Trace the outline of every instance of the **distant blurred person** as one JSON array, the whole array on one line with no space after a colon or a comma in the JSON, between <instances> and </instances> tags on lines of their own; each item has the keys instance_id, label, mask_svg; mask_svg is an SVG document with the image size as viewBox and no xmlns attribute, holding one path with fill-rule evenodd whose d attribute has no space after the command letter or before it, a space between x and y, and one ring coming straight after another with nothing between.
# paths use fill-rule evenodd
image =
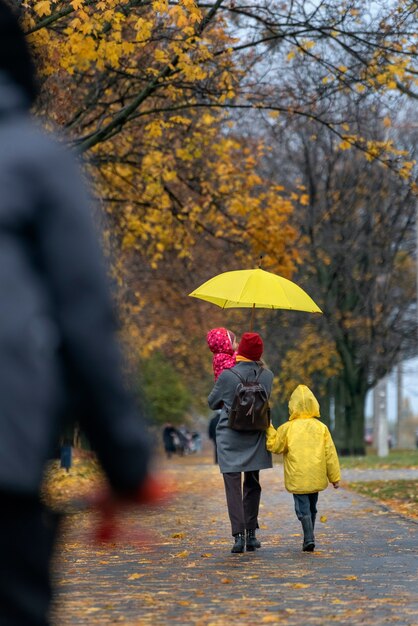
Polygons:
<instances>
[{"instance_id":1,"label":"distant blurred person","mask_svg":"<svg viewBox=\"0 0 418 626\"><path fill-rule=\"evenodd\" d=\"M36 80L30 54L16 18L4 0L0 0L0 399L0 625L5 626L43 626L47 624L51 595L49 568L57 533L56 518L40 501L40 489L45 463L52 456L62 429L61 416L72 409L94 448L116 494L134 502L147 483L150 454L148 441L136 410L122 383L120 354L115 339L115 326L105 271L90 213L90 204L73 158L58 143L41 132L30 118L29 109L36 96Z\"/></svg>"},{"instance_id":2,"label":"distant blurred person","mask_svg":"<svg viewBox=\"0 0 418 626\"><path fill-rule=\"evenodd\" d=\"M169 460L176 451L175 439L177 435L177 431L171 423L167 423L164 428L162 434L164 449L167 457Z\"/></svg>"},{"instance_id":3,"label":"distant blurred person","mask_svg":"<svg viewBox=\"0 0 418 626\"><path fill-rule=\"evenodd\" d=\"M191 451L197 453L201 452L202 448L202 438L200 433L198 432L192 432L191 435Z\"/></svg>"}]
</instances>

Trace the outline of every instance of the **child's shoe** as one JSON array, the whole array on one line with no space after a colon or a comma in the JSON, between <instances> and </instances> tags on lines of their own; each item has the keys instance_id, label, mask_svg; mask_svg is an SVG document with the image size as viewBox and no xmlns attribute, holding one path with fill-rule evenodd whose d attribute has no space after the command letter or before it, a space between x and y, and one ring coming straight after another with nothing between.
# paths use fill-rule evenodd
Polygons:
<instances>
[{"instance_id":1,"label":"child's shoe","mask_svg":"<svg viewBox=\"0 0 418 626\"><path fill-rule=\"evenodd\" d=\"M315 542L313 529L313 525L311 516L304 516L301 520L303 531L304 538L303 541L303 545L302 550L304 551L313 552L315 547Z\"/></svg>"}]
</instances>

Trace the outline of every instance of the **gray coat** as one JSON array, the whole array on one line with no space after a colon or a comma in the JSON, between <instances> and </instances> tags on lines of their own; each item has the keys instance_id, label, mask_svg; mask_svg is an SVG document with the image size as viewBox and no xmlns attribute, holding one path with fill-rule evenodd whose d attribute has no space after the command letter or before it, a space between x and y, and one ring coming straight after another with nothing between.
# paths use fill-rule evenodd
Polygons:
<instances>
[{"instance_id":1,"label":"gray coat","mask_svg":"<svg viewBox=\"0 0 418 626\"><path fill-rule=\"evenodd\" d=\"M239 381L236 375L230 369L225 369L218 378L208 398L209 407L214 410L222 409L216 431L217 452L220 469L222 473L250 471L272 468L272 456L266 449L266 442L265 432L241 432L233 430L228 427L228 413L234 399L236 387ZM259 365L255 362L240 362L233 368L245 379L255 379L259 371ZM273 375L270 370L264 369L259 379L266 389L269 396L271 392Z\"/></svg>"},{"instance_id":2,"label":"gray coat","mask_svg":"<svg viewBox=\"0 0 418 626\"><path fill-rule=\"evenodd\" d=\"M79 420L114 487L120 490L129 490L137 487L145 476L149 455L148 444L137 412L123 385L119 351L115 341L115 322L103 263L91 218L91 207L73 158L57 142L38 130L30 118L24 93L0 71L0 429L0 492L35 495L39 489L45 462L51 455L62 427L61 416L68 412Z\"/></svg>"}]
</instances>

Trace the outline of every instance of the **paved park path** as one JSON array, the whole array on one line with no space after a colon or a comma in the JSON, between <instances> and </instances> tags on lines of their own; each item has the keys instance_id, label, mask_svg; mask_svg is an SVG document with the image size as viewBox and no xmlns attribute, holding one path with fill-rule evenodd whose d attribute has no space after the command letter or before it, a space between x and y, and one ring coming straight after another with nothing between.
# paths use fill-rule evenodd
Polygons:
<instances>
[{"instance_id":1,"label":"paved park path","mask_svg":"<svg viewBox=\"0 0 418 626\"><path fill-rule=\"evenodd\" d=\"M121 623L138 626L152 625L215 626L262 624L311 625L345 624L418 626L418 523L387 511L370 500L344 489L330 489L320 494L316 537L317 547L314 553L302 553L300 526L293 512L293 499L284 489L281 465L261 473L263 490L259 537L263 547L254 553L230 554L232 540L224 502L223 483L218 469L209 458L196 456L164 462L165 472L178 486L178 495L161 510L127 514L122 523L123 540L104 548L91 542L92 519L83 513L69 518L59 550L56 575L57 600L53 613L55 626ZM367 475L347 470L342 480L366 480ZM145 541L135 544L129 538L145 534ZM385 471L379 471L377 478L385 478ZM415 477L409 472L404 472L403 477ZM377 477L373 471L369 479Z\"/></svg>"}]
</instances>

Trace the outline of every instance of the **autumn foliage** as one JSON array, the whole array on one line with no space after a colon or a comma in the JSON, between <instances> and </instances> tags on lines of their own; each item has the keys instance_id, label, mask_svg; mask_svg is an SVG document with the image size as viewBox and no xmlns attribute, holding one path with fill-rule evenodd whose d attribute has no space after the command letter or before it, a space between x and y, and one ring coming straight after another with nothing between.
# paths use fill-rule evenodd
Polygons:
<instances>
[{"instance_id":1,"label":"autumn foliage","mask_svg":"<svg viewBox=\"0 0 418 626\"><path fill-rule=\"evenodd\" d=\"M81 153L99 206L105 242L116 281L125 342L132 362L161 350L183 373L192 369L203 381L209 370L203 338L208 327L226 323L223 313L203 304L188 302L187 293L217 272L256 265L262 255L264 268L306 282L306 267L327 268L327 257L334 254L321 239L320 251L310 245L312 232L304 226L312 208L312 179L308 170L298 171L278 147L294 148L295 138L285 133L298 121L307 140L300 147L308 162L316 144L330 144L320 170L333 153L354 154L366 164L392 171L412 195L416 192L414 148L400 141L395 128L410 122L417 97L417 5L406 0L376 4L359 0L324 0L318 6L301 1L245 4L215 0L207 4L192 0L142 2L138 0L28 0L23 7L22 22L34 51L43 87L36 111L50 128L63 128L72 146ZM332 331L324 332L323 351L317 367L329 373L340 369ZM294 352L306 352L309 331L304 331L287 355L292 363ZM246 330L246 318L239 311L232 319L237 331ZM313 295L320 304L328 295L320 280ZM261 329L274 336L274 325L267 327L267 317L258 317ZM368 121L359 121L359 110L370 110ZM351 320L357 333L364 323L358 318ZM341 214L350 232L351 213ZM338 214L341 203L337 200L330 214ZM281 358L271 364L282 370ZM289 371L285 390L293 376Z\"/></svg>"}]
</instances>

